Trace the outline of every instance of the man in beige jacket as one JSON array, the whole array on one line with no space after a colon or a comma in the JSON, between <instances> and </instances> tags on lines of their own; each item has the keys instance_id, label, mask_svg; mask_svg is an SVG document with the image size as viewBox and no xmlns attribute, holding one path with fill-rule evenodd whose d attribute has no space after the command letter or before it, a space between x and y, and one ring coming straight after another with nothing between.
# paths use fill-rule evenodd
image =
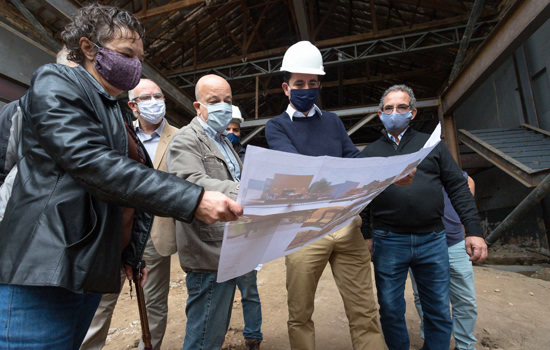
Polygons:
<instances>
[{"instance_id":1,"label":"man in beige jacket","mask_svg":"<svg viewBox=\"0 0 550 350\"><path fill-rule=\"evenodd\" d=\"M232 118L232 101L231 88L226 80L216 75L208 75L201 78L197 83L195 92L196 98L194 105L198 115L188 125L178 131L169 146L166 170L186 180L202 186L207 190L219 191L235 201L237 194L241 175L242 163L227 138L226 130ZM187 322L183 350L210 349L221 349L229 324L236 285L236 278L219 284L216 280L224 229L224 223L209 224L196 219L191 223L176 222L176 238L181 267L187 273L186 280L188 295L186 308Z\"/></svg>"},{"instance_id":2,"label":"man in beige jacket","mask_svg":"<svg viewBox=\"0 0 550 350\"><path fill-rule=\"evenodd\" d=\"M155 216L151 231L151 235L146 246L143 257L147 264L148 272L147 281L144 286L144 292L153 349L160 350L167 323L169 284L170 280L170 255L176 252L174 219ZM128 105L132 110L137 119L134 124L135 131L151 159L155 169L166 171L166 151L172 138L179 129L168 124L164 117L165 113L164 97L160 88L152 81L148 79L141 79L139 84L133 90L128 92L129 98ZM119 294L104 294L81 348L83 350L92 350L101 349L105 344L113 313ZM143 349L144 345L141 339L138 349Z\"/></svg>"}]
</instances>

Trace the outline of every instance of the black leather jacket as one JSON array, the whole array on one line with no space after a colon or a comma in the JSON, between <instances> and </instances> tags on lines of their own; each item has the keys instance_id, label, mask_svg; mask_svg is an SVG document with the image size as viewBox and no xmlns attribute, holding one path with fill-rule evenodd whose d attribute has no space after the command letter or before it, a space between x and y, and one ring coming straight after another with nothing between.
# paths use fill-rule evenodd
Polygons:
<instances>
[{"instance_id":1,"label":"black leather jacket","mask_svg":"<svg viewBox=\"0 0 550 350\"><path fill-rule=\"evenodd\" d=\"M19 154L18 172L4 218L0 225L0 283L35 286L58 286L77 293L89 292L110 293L120 291L122 206L136 207L132 236L129 244L122 254L122 262L136 267L142 255L152 222L152 215L169 216L181 221L190 222L204 189L172 175L151 169L127 158L128 142L122 114L116 100L82 67L71 68L54 63L42 67L34 73L30 89L20 102L23 113L23 123Z\"/></svg>"}]
</instances>

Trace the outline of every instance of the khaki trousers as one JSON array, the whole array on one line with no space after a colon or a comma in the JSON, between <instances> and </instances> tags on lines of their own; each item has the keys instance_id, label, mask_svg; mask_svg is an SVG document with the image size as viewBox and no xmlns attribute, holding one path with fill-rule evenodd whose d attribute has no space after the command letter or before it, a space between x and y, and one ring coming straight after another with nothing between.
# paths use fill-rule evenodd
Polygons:
<instances>
[{"instance_id":1,"label":"khaki trousers","mask_svg":"<svg viewBox=\"0 0 550 350\"><path fill-rule=\"evenodd\" d=\"M315 350L315 332L312 318L316 288L327 262L330 262L333 275L343 301L345 310L349 323L351 337L354 350L361 350L365 349L374 350L386 348L378 321L378 313L374 298L370 254L360 231L361 220L358 215L350 224L295 252L286 256L286 266L289 316L288 327L290 345L293 350Z\"/></svg>"},{"instance_id":2,"label":"khaki trousers","mask_svg":"<svg viewBox=\"0 0 550 350\"><path fill-rule=\"evenodd\" d=\"M168 299L170 276L170 266L171 256L163 257L155 249L151 239L149 237L144 253L143 258L147 264L148 273L147 280L144 287L144 293L153 349L157 350L161 348L162 341L166 330L168 310ZM113 313L119 294L104 294L80 349L83 350L101 350L105 344L110 326ZM129 283L123 273L123 275L120 283ZM138 350L143 350L144 345L141 339ZM137 309L137 300L135 305Z\"/></svg>"}]
</instances>

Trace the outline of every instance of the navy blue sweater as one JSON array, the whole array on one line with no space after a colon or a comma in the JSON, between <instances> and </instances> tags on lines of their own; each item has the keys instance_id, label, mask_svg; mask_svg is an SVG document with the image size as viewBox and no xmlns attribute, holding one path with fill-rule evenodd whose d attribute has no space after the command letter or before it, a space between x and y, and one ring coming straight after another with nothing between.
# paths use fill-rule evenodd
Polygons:
<instances>
[{"instance_id":1,"label":"navy blue sweater","mask_svg":"<svg viewBox=\"0 0 550 350\"><path fill-rule=\"evenodd\" d=\"M284 112L280 115L268 121L265 128L266 138L270 149L287 152L311 156L330 156L344 158L361 158L363 156L350 139L341 120L336 114L322 110L322 115L316 114L311 117L301 117L291 120L288 114Z\"/></svg>"},{"instance_id":2,"label":"navy blue sweater","mask_svg":"<svg viewBox=\"0 0 550 350\"><path fill-rule=\"evenodd\" d=\"M481 226L474 199L460 168L451 155L444 142L440 142L432 151L418 166L412 184L405 186L390 185L369 204L361 214L363 221L361 228L364 238L371 238L371 229L377 229L399 233L425 233L443 230L444 226L441 219L444 213L444 206L442 186L448 194L453 207L459 215L467 236L483 236ZM396 149L394 144L386 135L366 147L362 153L367 157L386 157L417 152L431 136L408 128Z\"/></svg>"}]
</instances>

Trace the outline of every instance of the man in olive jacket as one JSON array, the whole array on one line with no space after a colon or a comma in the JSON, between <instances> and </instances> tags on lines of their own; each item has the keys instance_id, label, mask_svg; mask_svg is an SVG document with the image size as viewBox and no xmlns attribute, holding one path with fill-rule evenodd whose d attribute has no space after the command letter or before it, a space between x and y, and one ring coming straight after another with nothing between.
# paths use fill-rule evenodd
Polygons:
<instances>
[{"instance_id":1,"label":"man in olive jacket","mask_svg":"<svg viewBox=\"0 0 550 350\"><path fill-rule=\"evenodd\" d=\"M241 161L226 137L226 129L232 118L232 104L231 88L225 79L215 75L203 76L197 83L195 108L198 114L190 123L175 134L169 146L167 160L167 171L195 184L202 186L207 190L213 190L221 192L234 200L237 196L242 166ZM176 222L176 238L181 267L187 273L186 280L188 295L186 310L187 322L183 350L206 349L221 349L230 320L236 284L236 279L216 284L218 266L225 224L209 224L197 219L190 223L180 221Z\"/></svg>"}]
</instances>

